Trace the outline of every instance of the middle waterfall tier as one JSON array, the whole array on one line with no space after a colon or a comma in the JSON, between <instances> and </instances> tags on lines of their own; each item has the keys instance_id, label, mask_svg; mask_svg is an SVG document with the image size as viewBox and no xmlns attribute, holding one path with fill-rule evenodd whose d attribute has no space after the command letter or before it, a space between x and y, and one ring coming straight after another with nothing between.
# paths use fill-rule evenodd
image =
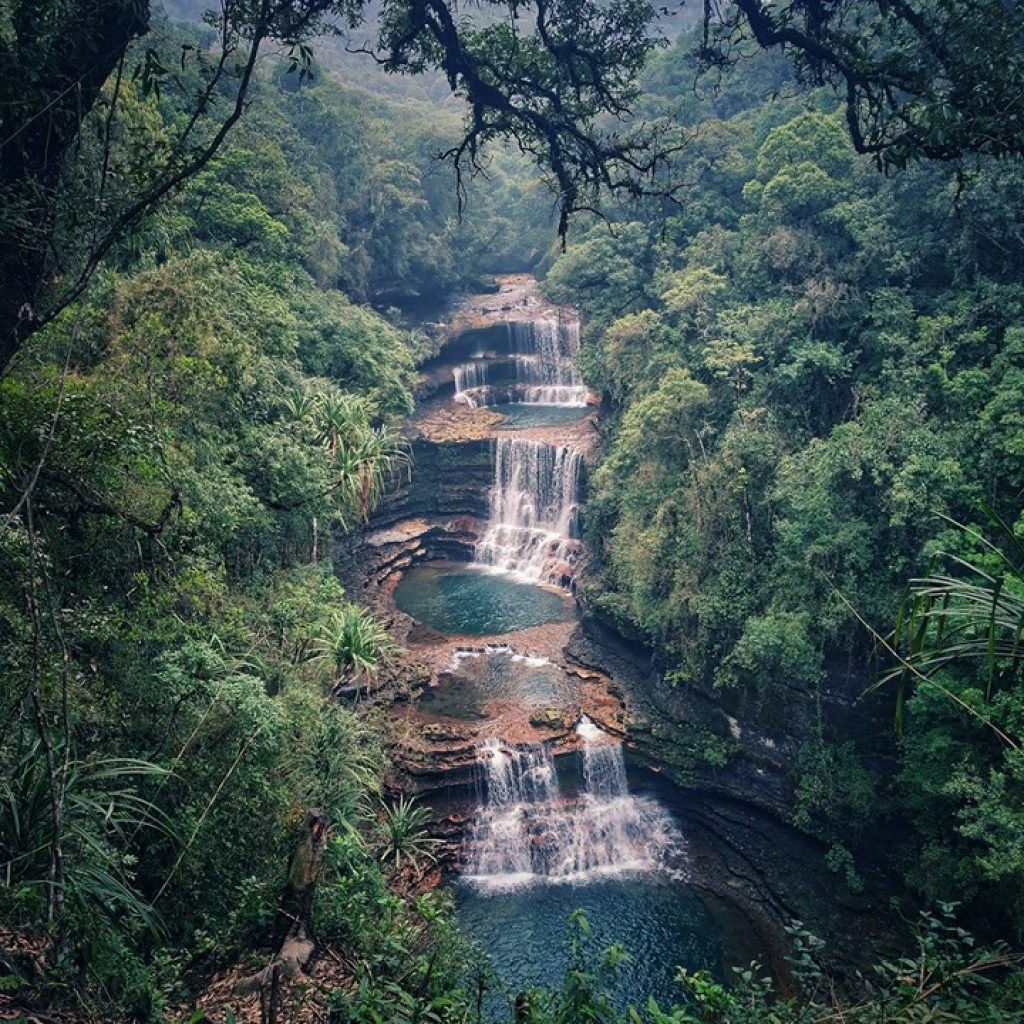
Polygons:
<instances>
[{"instance_id":1,"label":"middle waterfall tier","mask_svg":"<svg viewBox=\"0 0 1024 1024\"><path fill-rule=\"evenodd\" d=\"M578 508L582 457L566 446L557 446L526 439L501 437L496 442L495 475L489 498L489 517L486 530L475 549L475 561L535 582L563 582L570 578L578 553Z\"/></svg>"}]
</instances>

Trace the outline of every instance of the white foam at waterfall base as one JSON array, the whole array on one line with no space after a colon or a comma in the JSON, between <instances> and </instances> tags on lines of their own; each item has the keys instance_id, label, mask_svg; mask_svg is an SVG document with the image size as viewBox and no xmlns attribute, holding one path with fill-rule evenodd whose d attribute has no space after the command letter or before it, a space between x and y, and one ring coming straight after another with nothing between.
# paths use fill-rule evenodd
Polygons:
<instances>
[{"instance_id":1,"label":"white foam at waterfall base","mask_svg":"<svg viewBox=\"0 0 1024 1024\"><path fill-rule=\"evenodd\" d=\"M600 728L587 716L583 715L576 727L576 732L585 742L589 744L602 738L604 734Z\"/></svg>"},{"instance_id":2,"label":"white foam at waterfall base","mask_svg":"<svg viewBox=\"0 0 1024 1024\"><path fill-rule=\"evenodd\" d=\"M475 548L474 561L478 564L513 574L526 582L541 582L559 573L559 567L574 563L578 548L578 498L582 460L580 454L565 446L556 446L527 439L502 437L497 440L495 452L495 475L489 498L490 511L486 530Z\"/></svg>"},{"instance_id":3,"label":"white foam at waterfall base","mask_svg":"<svg viewBox=\"0 0 1024 1024\"><path fill-rule=\"evenodd\" d=\"M508 747L491 738L479 750L484 792L475 823L469 836L467 881L482 890L502 890L537 884L582 884L609 876L665 870L669 853L680 846L680 836L668 812L654 800L629 794L621 746L595 727L580 735L586 737L583 752L583 791L576 801L563 798L552 758L544 746Z\"/></svg>"},{"instance_id":4,"label":"white foam at waterfall base","mask_svg":"<svg viewBox=\"0 0 1024 1024\"><path fill-rule=\"evenodd\" d=\"M546 657L532 656L518 653L511 656L511 661L515 663L523 663L530 667L538 667L553 666L554 663Z\"/></svg>"}]
</instances>

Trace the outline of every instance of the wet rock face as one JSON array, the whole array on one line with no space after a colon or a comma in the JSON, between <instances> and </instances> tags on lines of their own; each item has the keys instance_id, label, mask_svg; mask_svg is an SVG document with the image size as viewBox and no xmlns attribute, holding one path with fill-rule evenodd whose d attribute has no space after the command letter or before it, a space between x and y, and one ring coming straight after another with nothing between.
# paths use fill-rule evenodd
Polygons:
<instances>
[{"instance_id":1,"label":"wet rock face","mask_svg":"<svg viewBox=\"0 0 1024 1024\"><path fill-rule=\"evenodd\" d=\"M545 707L537 710L529 715L529 721L532 726L543 729L558 730L566 730L572 726L574 716L567 714L566 709L559 707Z\"/></svg>"},{"instance_id":2,"label":"wet rock face","mask_svg":"<svg viewBox=\"0 0 1024 1024\"><path fill-rule=\"evenodd\" d=\"M626 640L609 624L590 611L573 636L566 653L580 665L595 666L612 676L623 690L628 709L630 736L647 761L660 767L682 785L751 804L788 824L795 810L794 767L803 744L814 738L814 716L807 712L819 701L832 730L841 735L888 736L887 730L879 725L879 715L884 713L881 700L863 696L869 681L835 665L820 695L801 687L780 685L781 698L765 707L755 694L711 692L695 685L673 686L665 682L652 653L638 642ZM878 756L885 757L884 740Z\"/></svg>"},{"instance_id":3,"label":"wet rock face","mask_svg":"<svg viewBox=\"0 0 1024 1024\"><path fill-rule=\"evenodd\" d=\"M421 729L422 738L429 743L444 743L454 741L465 741L471 739L475 731L469 727L445 721L424 722Z\"/></svg>"},{"instance_id":4,"label":"wet rock face","mask_svg":"<svg viewBox=\"0 0 1024 1024\"><path fill-rule=\"evenodd\" d=\"M752 803L786 822L792 813L793 797L789 771L797 746L792 737L769 731L731 716L714 698L693 687L672 687L665 683L649 652L622 639L612 628L591 614L576 629L567 648L567 655L579 665L596 667L612 676L623 693L628 711L628 733L641 757L681 785Z\"/></svg>"},{"instance_id":5,"label":"wet rock face","mask_svg":"<svg viewBox=\"0 0 1024 1024\"><path fill-rule=\"evenodd\" d=\"M387 615L385 599L405 570L425 560L470 561L487 519L489 490L493 474L491 443L485 439L438 443L421 439L412 442L413 473L398 477L374 513L362 537L342 541L336 550L336 571L348 592Z\"/></svg>"},{"instance_id":6,"label":"wet rock face","mask_svg":"<svg viewBox=\"0 0 1024 1024\"><path fill-rule=\"evenodd\" d=\"M420 439L412 442L413 475L397 482L372 515L370 526L371 533L417 517L457 517L464 516L486 518L488 510L488 492L493 478L493 456L491 443L488 439L436 442Z\"/></svg>"}]
</instances>

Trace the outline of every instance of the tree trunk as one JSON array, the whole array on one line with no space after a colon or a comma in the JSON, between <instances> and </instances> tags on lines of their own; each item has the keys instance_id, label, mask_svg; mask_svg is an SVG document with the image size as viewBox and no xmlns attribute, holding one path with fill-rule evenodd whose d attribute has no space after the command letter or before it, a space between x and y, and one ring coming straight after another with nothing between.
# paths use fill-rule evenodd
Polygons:
<instances>
[{"instance_id":1,"label":"tree trunk","mask_svg":"<svg viewBox=\"0 0 1024 1024\"><path fill-rule=\"evenodd\" d=\"M303 839L292 855L287 886L278 912L275 930L277 941L286 945L289 939L304 938L312 933L310 918L315 887L322 866L323 856L330 833L330 825L326 816L321 810L314 808L307 811Z\"/></svg>"},{"instance_id":2,"label":"tree trunk","mask_svg":"<svg viewBox=\"0 0 1024 1024\"><path fill-rule=\"evenodd\" d=\"M261 1014L265 1024L277 1021L281 980L290 980L306 967L316 947L312 937L311 914L315 888L322 867L323 857L330 834L330 824L324 812L314 808L307 812L303 839L292 855L288 880L275 921L275 944L278 948L276 956L262 971L239 982L235 990L242 995L259 991L261 995Z\"/></svg>"},{"instance_id":3,"label":"tree trunk","mask_svg":"<svg viewBox=\"0 0 1024 1024\"><path fill-rule=\"evenodd\" d=\"M62 271L53 261L57 193L69 154L79 137L82 120L92 109L107 78L118 65L131 41L149 31L149 0L79 0L54 22L50 3L16 2L11 7L11 41L0 47L0 81L6 101L0 106L0 180L5 211L0 238L0 375L41 318L46 292Z\"/></svg>"}]
</instances>

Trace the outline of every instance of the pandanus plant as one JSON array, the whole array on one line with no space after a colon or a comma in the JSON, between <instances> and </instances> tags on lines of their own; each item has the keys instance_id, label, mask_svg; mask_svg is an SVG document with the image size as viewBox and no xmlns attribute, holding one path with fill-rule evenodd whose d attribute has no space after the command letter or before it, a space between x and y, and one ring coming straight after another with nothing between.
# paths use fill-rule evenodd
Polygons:
<instances>
[{"instance_id":1,"label":"pandanus plant","mask_svg":"<svg viewBox=\"0 0 1024 1024\"><path fill-rule=\"evenodd\" d=\"M343 489L358 510L363 523L368 522L370 513L383 494L385 486L395 473L407 467L410 463L407 444L398 432L391 427L367 428L335 457L339 480L347 481Z\"/></svg>"},{"instance_id":2,"label":"pandanus plant","mask_svg":"<svg viewBox=\"0 0 1024 1024\"><path fill-rule=\"evenodd\" d=\"M297 422L301 422L310 419L316 411L317 403L315 396L305 391L299 390L287 396L281 400L285 410L291 418Z\"/></svg>"},{"instance_id":3,"label":"pandanus plant","mask_svg":"<svg viewBox=\"0 0 1024 1024\"><path fill-rule=\"evenodd\" d=\"M327 392L317 400L314 415L318 431L318 440L326 446L332 463L336 489L342 506L357 508L363 522L368 521L370 511L379 499L388 479L410 464L407 442L390 426L372 426L374 410L372 402L361 396Z\"/></svg>"},{"instance_id":4,"label":"pandanus plant","mask_svg":"<svg viewBox=\"0 0 1024 1024\"><path fill-rule=\"evenodd\" d=\"M436 861L436 848L441 845L441 840L430 836L428 830L430 813L427 808L415 804L411 798L401 796L395 803L383 805L383 822L384 840L379 858L398 872L404 863L408 865L417 872L423 860Z\"/></svg>"},{"instance_id":5,"label":"pandanus plant","mask_svg":"<svg viewBox=\"0 0 1024 1024\"><path fill-rule=\"evenodd\" d=\"M354 605L347 605L336 613L327 632L314 642L314 660L327 664L331 668L333 683L338 686L350 678L358 682L374 678L382 665L397 648L384 628L370 613Z\"/></svg>"},{"instance_id":6,"label":"pandanus plant","mask_svg":"<svg viewBox=\"0 0 1024 1024\"><path fill-rule=\"evenodd\" d=\"M991 540L979 531L948 519L949 523L982 548L980 556L971 560L946 552L934 557L927 575L910 581L893 633L881 642L896 661L881 677L880 683L897 683L896 725L902 732L906 702L914 682L932 682L967 710L972 710L935 677L952 665L977 665L988 703L997 690L1019 681L1024 663L1024 547L1014 532L990 507L982 506L996 539ZM1016 747L1013 740L996 728L1003 740Z\"/></svg>"},{"instance_id":7,"label":"pandanus plant","mask_svg":"<svg viewBox=\"0 0 1024 1024\"><path fill-rule=\"evenodd\" d=\"M343 393L335 390L329 390L320 395L316 401L314 417L318 432L318 440L326 446L332 458L337 458L341 446L350 444L370 427L373 410L372 403L363 396Z\"/></svg>"}]
</instances>

